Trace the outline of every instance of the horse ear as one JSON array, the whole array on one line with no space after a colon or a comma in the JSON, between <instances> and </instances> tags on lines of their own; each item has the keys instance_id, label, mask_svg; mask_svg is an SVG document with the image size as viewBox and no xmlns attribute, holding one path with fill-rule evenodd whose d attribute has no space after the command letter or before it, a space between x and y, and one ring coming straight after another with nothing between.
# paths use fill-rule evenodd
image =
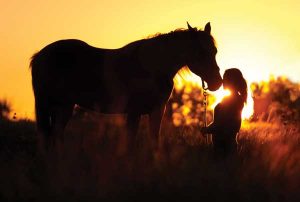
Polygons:
<instances>
[{"instance_id":1,"label":"horse ear","mask_svg":"<svg viewBox=\"0 0 300 202\"><path fill-rule=\"evenodd\" d=\"M205 26L204 31L208 33L209 35L211 32L211 26L209 21Z\"/></svg>"},{"instance_id":2,"label":"horse ear","mask_svg":"<svg viewBox=\"0 0 300 202\"><path fill-rule=\"evenodd\" d=\"M191 27L189 23L187 21L187 24L189 31L195 31L195 29Z\"/></svg>"}]
</instances>

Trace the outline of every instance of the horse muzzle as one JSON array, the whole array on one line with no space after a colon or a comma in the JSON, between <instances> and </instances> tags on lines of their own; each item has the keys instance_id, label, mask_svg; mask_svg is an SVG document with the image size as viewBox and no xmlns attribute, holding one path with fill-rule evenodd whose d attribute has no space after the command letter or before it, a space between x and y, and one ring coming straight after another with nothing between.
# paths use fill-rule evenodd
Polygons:
<instances>
[{"instance_id":1,"label":"horse muzzle","mask_svg":"<svg viewBox=\"0 0 300 202\"><path fill-rule=\"evenodd\" d=\"M213 81L209 82L206 81L208 86L208 90L212 91L216 91L217 90L221 87L222 83L222 81L221 76L217 81Z\"/></svg>"}]
</instances>

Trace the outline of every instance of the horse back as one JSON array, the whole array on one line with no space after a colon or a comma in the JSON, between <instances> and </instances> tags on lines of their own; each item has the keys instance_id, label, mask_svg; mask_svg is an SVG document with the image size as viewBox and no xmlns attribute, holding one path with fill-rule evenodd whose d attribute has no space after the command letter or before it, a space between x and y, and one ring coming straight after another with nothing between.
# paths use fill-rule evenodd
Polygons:
<instances>
[{"instance_id":1,"label":"horse back","mask_svg":"<svg viewBox=\"0 0 300 202\"><path fill-rule=\"evenodd\" d=\"M33 56L31 63L32 78L32 82L35 95L41 95L46 96L58 102L61 97L66 102L75 100L81 97L87 100L90 98L95 90L102 86L99 77L101 73L106 50L93 47L82 41L81 40L70 40L61 40L48 45L39 52Z\"/></svg>"},{"instance_id":2,"label":"horse back","mask_svg":"<svg viewBox=\"0 0 300 202\"><path fill-rule=\"evenodd\" d=\"M31 63L32 71L32 78L34 93L36 98L42 96L54 103L68 103L77 104L89 108L98 108L98 111L118 113L123 113L133 109L139 111L146 113L168 96L171 90L171 83L164 91L162 87L167 85L160 85L160 81L165 82L164 79L157 78L144 69L141 61L139 61L139 45L142 43L134 43L123 48L114 50L97 48L93 47L82 41L78 40L60 40L49 45L33 56Z\"/></svg>"}]
</instances>

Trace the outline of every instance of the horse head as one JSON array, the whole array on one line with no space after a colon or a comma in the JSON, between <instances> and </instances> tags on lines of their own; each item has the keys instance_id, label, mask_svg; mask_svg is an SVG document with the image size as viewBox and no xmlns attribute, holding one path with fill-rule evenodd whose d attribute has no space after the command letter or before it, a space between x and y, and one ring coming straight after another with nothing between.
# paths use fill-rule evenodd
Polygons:
<instances>
[{"instance_id":1,"label":"horse head","mask_svg":"<svg viewBox=\"0 0 300 202\"><path fill-rule=\"evenodd\" d=\"M214 91L218 89L222 84L222 78L219 71L220 70L215 58L217 51L216 45L215 44L214 39L211 35L211 28L210 23L206 24L204 31L198 30L196 28L192 28L187 22L188 26L189 37L188 48L187 65L191 71L201 77L207 84L209 90Z\"/></svg>"}]
</instances>

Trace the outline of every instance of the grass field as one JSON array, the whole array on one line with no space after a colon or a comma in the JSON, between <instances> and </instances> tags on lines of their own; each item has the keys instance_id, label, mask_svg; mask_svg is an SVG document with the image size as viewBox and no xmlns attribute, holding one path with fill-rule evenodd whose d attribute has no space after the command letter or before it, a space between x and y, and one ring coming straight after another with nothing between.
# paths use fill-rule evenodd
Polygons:
<instances>
[{"instance_id":1,"label":"grass field","mask_svg":"<svg viewBox=\"0 0 300 202\"><path fill-rule=\"evenodd\" d=\"M34 123L29 121L16 121L0 120L0 201L250 201L300 201L300 171L299 128L294 124L281 124L281 122L259 122L245 123L238 137L240 153L238 158L231 157L226 160L214 160L210 148L204 144L204 139L198 131L192 128L175 127L168 122L164 123L161 136L164 141L163 149L154 155L149 146L151 139L148 134L147 117L143 117L137 139L138 147L134 155L127 155L126 138L124 131L125 118L120 116L105 116L97 114L89 114L88 116L72 119L68 125L65 137L64 151L57 155L52 154L42 159L36 150L36 135Z\"/></svg>"}]
</instances>

